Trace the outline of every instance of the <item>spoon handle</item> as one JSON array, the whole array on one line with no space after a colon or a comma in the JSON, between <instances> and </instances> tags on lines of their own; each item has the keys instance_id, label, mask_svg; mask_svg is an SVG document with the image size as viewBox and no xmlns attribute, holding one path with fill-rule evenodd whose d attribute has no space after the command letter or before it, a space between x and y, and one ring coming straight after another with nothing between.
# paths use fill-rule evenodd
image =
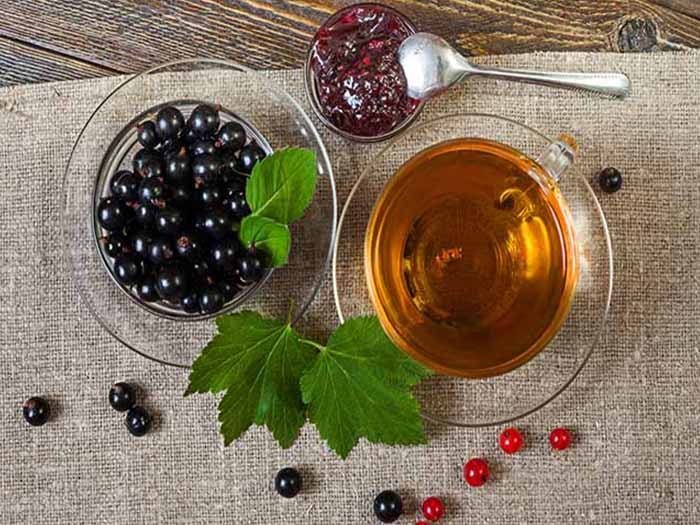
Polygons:
<instances>
[{"instance_id":1,"label":"spoon handle","mask_svg":"<svg viewBox=\"0 0 700 525\"><path fill-rule=\"evenodd\" d=\"M542 72L523 70L511 70L470 66L469 74L485 76L495 78L557 87L586 90L612 96L623 97L628 96L630 83L629 79L625 74L611 73L576 73Z\"/></svg>"}]
</instances>

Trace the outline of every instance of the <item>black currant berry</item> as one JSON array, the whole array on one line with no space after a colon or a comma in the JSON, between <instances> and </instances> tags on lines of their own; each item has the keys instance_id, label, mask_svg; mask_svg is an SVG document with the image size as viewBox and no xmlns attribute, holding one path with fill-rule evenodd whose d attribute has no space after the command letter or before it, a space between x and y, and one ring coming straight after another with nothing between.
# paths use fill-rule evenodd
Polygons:
<instances>
[{"instance_id":1,"label":"black currant berry","mask_svg":"<svg viewBox=\"0 0 700 525\"><path fill-rule=\"evenodd\" d=\"M119 254L123 252L126 246L126 239L122 234L118 233L112 233L107 237L102 240L105 252L111 257L115 257Z\"/></svg>"},{"instance_id":2,"label":"black currant berry","mask_svg":"<svg viewBox=\"0 0 700 525\"><path fill-rule=\"evenodd\" d=\"M280 470L275 477L275 489L278 493L280 495L286 498L293 498L302 490L302 479L300 474L295 468L287 467Z\"/></svg>"},{"instance_id":3,"label":"black currant berry","mask_svg":"<svg viewBox=\"0 0 700 525\"><path fill-rule=\"evenodd\" d=\"M376 516L382 523L391 523L397 520L401 516L403 509L402 499L396 492L389 490L385 490L376 496L373 507Z\"/></svg>"},{"instance_id":4,"label":"black currant berry","mask_svg":"<svg viewBox=\"0 0 700 525\"><path fill-rule=\"evenodd\" d=\"M132 202L138 200L138 191L142 178L134 173L126 171L121 171L122 174L112 190L114 196L125 202Z\"/></svg>"},{"instance_id":5,"label":"black currant berry","mask_svg":"<svg viewBox=\"0 0 700 525\"><path fill-rule=\"evenodd\" d=\"M114 262L114 274L118 281L126 286L130 286L137 283L141 276L141 267L139 258L132 254L125 253L117 256Z\"/></svg>"},{"instance_id":6,"label":"black currant berry","mask_svg":"<svg viewBox=\"0 0 700 525\"><path fill-rule=\"evenodd\" d=\"M146 302L154 302L159 300L159 295L156 289L155 282L155 278L151 276L146 277L137 285L136 290L138 297L142 300Z\"/></svg>"},{"instance_id":7,"label":"black currant berry","mask_svg":"<svg viewBox=\"0 0 700 525\"><path fill-rule=\"evenodd\" d=\"M216 312L222 308L224 304L224 298L219 288L213 285L210 285L201 290L199 296L199 304L200 312L204 314L208 314Z\"/></svg>"},{"instance_id":8,"label":"black currant berry","mask_svg":"<svg viewBox=\"0 0 700 525\"><path fill-rule=\"evenodd\" d=\"M185 233L180 235L175 242L175 248L178 256L185 260L194 262L199 259L202 253L202 245L195 235L191 233Z\"/></svg>"},{"instance_id":9,"label":"black currant berry","mask_svg":"<svg viewBox=\"0 0 700 525\"><path fill-rule=\"evenodd\" d=\"M23 409L23 415L28 424L34 426L42 426L48 421L50 413L50 407L48 401L40 397L31 397L24 402L22 407Z\"/></svg>"},{"instance_id":10,"label":"black currant berry","mask_svg":"<svg viewBox=\"0 0 700 525\"><path fill-rule=\"evenodd\" d=\"M265 272L262 264L258 258L249 254L240 257L237 262L238 277L243 284L251 284L260 280Z\"/></svg>"},{"instance_id":11,"label":"black currant berry","mask_svg":"<svg viewBox=\"0 0 700 525\"><path fill-rule=\"evenodd\" d=\"M162 160L159 153L151 150L141 149L134 155L133 162L133 171L136 173L141 173L148 162L153 161L158 161Z\"/></svg>"},{"instance_id":12,"label":"black currant berry","mask_svg":"<svg viewBox=\"0 0 700 525\"><path fill-rule=\"evenodd\" d=\"M609 167L602 170L598 175L599 184L602 190L607 193L614 193L621 189L623 181L621 172L614 167Z\"/></svg>"},{"instance_id":13,"label":"black currant berry","mask_svg":"<svg viewBox=\"0 0 700 525\"><path fill-rule=\"evenodd\" d=\"M194 195L196 204L203 208L209 208L217 205L221 203L223 197L223 193L218 185L213 184L211 185L205 185L201 186L195 190Z\"/></svg>"},{"instance_id":14,"label":"black currant berry","mask_svg":"<svg viewBox=\"0 0 700 525\"><path fill-rule=\"evenodd\" d=\"M156 231L164 235L173 237L179 234L185 221L185 216L181 210L173 207L166 207L158 212L156 216Z\"/></svg>"},{"instance_id":15,"label":"black currant berry","mask_svg":"<svg viewBox=\"0 0 700 525\"><path fill-rule=\"evenodd\" d=\"M160 138L164 140L176 138L185 125L185 121L183 115L177 108L170 106L163 108L156 114L155 124L156 132Z\"/></svg>"},{"instance_id":16,"label":"black currant berry","mask_svg":"<svg viewBox=\"0 0 700 525\"><path fill-rule=\"evenodd\" d=\"M159 146L161 141L156 132L156 127L153 121L147 121L137 125L137 137L138 141L144 149L152 150Z\"/></svg>"},{"instance_id":17,"label":"black currant berry","mask_svg":"<svg viewBox=\"0 0 700 525\"><path fill-rule=\"evenodd\" d=\"M180 300L180 305L183 310L187 313L195 313L199 311L199 307L198 294L195 292L191 292Z\"/></svg>"},{"instance_id":18,"label":"black currant berry","mask_svg":"<svg viewBox=\"0 0 700 525\"><path fill-rule=\"evenodd\" d=\"M183 184L170 187L170 199L173 204L185 207L191 204L193 197L194 192L192 186L188 182Z\"/></svg>"},{"instance_id":19,"label":"black currant berry","mask_svg":"<svg viewBox=\"0 0 700 525\"><path fill-rule=\"evenodd\" d=\"M209 284L210 277L214 272L207 261L203 260L198 260L193 262L191 268L192 275L198 282L203 283Z\"/></svg>"},{"instance_id":20,"label":"black currant berry","mask_svg":"<svg viewBox=\"0 0 700 525\"><path fill-rule=\"evenodd\" d=\"M117 382L110 388L108 398L110 404L112 408L118 411L123 412L133 407L136 401L136 393L134 388L130 384L122 382Z\"/></svg>"},{"instance_id":21,"label":"black currant berry","mask_svg":"<svg viewBox=\"0 0 700 525\"><path fill-rule=\"evenodd\" d=\"M152 424L152 420L150 414L143 408L138 406L134 406L127 411L125 423L127 428L132 435L138 437L144 436L150 429Z\"/></svg>"},{"instance_id":22,"label":"black currant berry","mask_svg":"<svg viewBox=\"0 0 700 525\"><path fill-rule=\"evenodd\" d=\"M215 267L226 272L230 272L236 269L237 259L240 249L238 239L229 236L212 244L210 255L211 260Z\"/></svg>"},{"instance_id":23,"label":"black currant berry","mask_svg":"<svg viewBox=\"0 0 700 525\"><path fill-rule=\"evenodd\" d=\"M224 302L228 302L234 299L240 290L236 285L232 283L227 281L223 281L218 284L219 289L223 296Z\"/></svg>"},{"instance_id":24,"label":"black currant berry","mask_svg":"<svg viewBox=\"0 0 700 525\"><path fill-rule=\"evenodd\" d=\"M196 224L201 230L205 234L214 239L220 239L227 235L231 230L232 223L228 215L224 209L217 207L209 209L202 213Z\"/></svg>"},{"instance_id":25,"label":"black currant berry","mask_svg":"<svg viewBox=\"0 0 700 525\"><path fill-rule=\"evenodd\" d=\"M160 208L163 204L163 201L165 197L165 185L161 177L150 177L142 180L139 189L139 199L142 204L150 204Z\"/></svg>"},{"instance_id":26,"label":"black currant berry","mask_svg":"<svg viewBox=\"0 0 700 525\"><path fill-rule=\"evenodd\" d=\"M219 152L220 168L220 173L222 181L225 185L227 182L229 177L241 175L237 171L238 160L233 150L224 149Z\"/></svg>"},{"instance_id":27,"label":"black currant berry","mask_svg":"<svg viewBox=\"0 0 700 525\"><path fill-rule=\"evenodd\" d=\"M200 139L195 132L188 126L187 126L181 136L183 143L188 146Z\"/></svg>"},{"instance_id":28,"label":"black currant berry","mask_svg":"<svg viewBox=\"0 0 700 525\"><path fill-rule=\"evenodd\" d=\"M190 151L193 156L196 156L206 154L214 154L217 152L214 140L210 139L201 139L190 145Z\"/></svg>"},{"instance_id":29,"label":"black currant berry","mask_svg":"<svg viewBox=\"0 0 700 525\"><path fill-rule=\"evenodd\" d=\"M165 167L164 163L162 159L158 158L159 159L150 159L144 162L143 166L139 174L143 176L148 178L153 177L157 177L162 178L165 174Z\"/></svg>"},{"instance_id":30,"label":"black currant berry","mask_svg":"<svg viewBox=\"0 0 700 525\"><path fill-rule=\"evenodd\" d=\"M209 184L213 183L217 180L221 166L221 162L218 156L209 154L203 154L195 157L192 162L192 174L197 184Z\"/></svg>"},{"instance_id":31,"label":"black currant berry","mask_svg":"<svg viewBox=\"0 0 700 525\"><path fill-rule=\"evenodd\" d=\"M251 210L247 202L245 192L243 191L238 191L227 197L225 201L225 209L234 217L240 219L250 214Z\"/></svg>"},{"instance_id":32,"label":"black currant berry","mask_svg":"<svg viewBox=\"0 0 700 525\"><path fill-rule=\"evenodd\" d=\"M190 160L184 147L177 152L166 155L165 160L165 180L174 184L181 184L189 180L191 173L191 169Z\"/></svg>"},{"instance_id":33,"label":"black currant berry","mask_svg":"<svg viewBox=\"0 0 700 525\"><path fill-rule=\"evenodd\" d=\"M168 239L164 237L160 237L153 240L148 247L148 259L155 264L161 264L170 260L175 256L175 251L172 242Z\"/></svg>"},{"instance_id":34,"label":"black currant berry","mask_svg":"<svg viewBox=\"0 0 700 525\"><path fill-rule=\"evenodd\" d=\"M158 210L156 207L149 204L141 204L135 208L135 221L141 229L146 230L152 230L155 226L155 220L156 214Z\"/></svg>"},{"instance_id":35,"label":"black currant berry","mask_svg":"<svg viewBox=\"0 0 700 525\"><path fill-rule=\"evenodd\" d=\"M109 185L111 190L112 194L116 194L118 190L117 191L117 186L121 177L125 174L129 173L133 173L127 170L121 170L119 171L118 171L111 177Z\"/></svg>"},{"instance_id":36,"label":"black currant berry","mask_svg":"<svg viewBox=\"0 0 700 525\"><path fill-rule=\"evenodd\" d=\"M234 194L245 190L246 185L247 181L247 177L237 173L233 174L222 176L222 182L224 186L225 190L225 199L227 199L234 195Z\"/></svg>"},{"instance_id":37,"label":"black currant berry","mask_svg":"<svg viewBox=\"0 0 700 525\"><path fill-rule=\"evenodd\" d=\"M97 211L98 221L103 228L111 232L120 230L125 226L130 214L130 209L116 198L108 197L102 199L98 205Z\"/></svg>"},{"instance_id":38,"label":"black currant berry","mask_svg":"<svg viewBox=\"0 0 700 525\"><path fill-rule=\"evenodd\" d=\"M245 130L241 124L235 121L231 121L221 126L221 127L217 135L217 144L218 146L236 151L240 149L245 145L246 139L246 134Z\"/></svg>"},{"instance_id":39,"label":"black currant berry","mask_svg":"<svg viewBox=\"0 0 700 525\"><path fill-rule=\"evenodd\" d=\"M130 246L131 250L142 258L148 256L148 248L152 240L151 236L145 231L137 232L130 237Z\"/></svg>"},{"instance_id":40,"label":"black currant berry","mask_svg":"<svg viewBox=\"0 0 700 525\"><path fill-rule=\"evenodd\" d=\"M185 296L188 291L188 277L186 272L182 266L178 264L170 264L161 267L156 274L156 288L161 298L168 301L175 302L179 302L181 298Z\"/></svg>"},{"instance_id":41,"label":"black currant berry","mask_svg":"<svg viewBox=\"0 0 700 525\"><path fill-rule=\"evenodd\" d=\"M213 136L218 130L220 120L218 110L210 105L203 104L196 107L192 112L188 121L188 127L193 130L195 134L202 138Z\"/></svg>"},{"instance_id":42,"label":"black currant berry","mask_svg":"<svg viewBox=\"0 0 700 525\"><path fill-rule=\"evenodd\" d=\"M237 170L246 173L251 173L255 164L266 156L265 152L255 143L251 143L242 149L239 155L237 166Z\"/></svg>"}]
</instances>

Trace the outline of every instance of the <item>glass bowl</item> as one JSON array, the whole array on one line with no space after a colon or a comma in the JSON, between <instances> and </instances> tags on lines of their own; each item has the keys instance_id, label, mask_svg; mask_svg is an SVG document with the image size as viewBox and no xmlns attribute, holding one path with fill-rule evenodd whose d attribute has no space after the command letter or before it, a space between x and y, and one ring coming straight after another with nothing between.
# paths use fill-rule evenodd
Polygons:
<instances>
[{"instance_id":1,"label":"glass bowl","mask_svg":"<svg viewBox=\"0 0 700 525\"><path fill-rule=\"evenodd\" d=\"M414 391L426 419L458 426L473 427L501 424L527 415L545 406L567 388L580 372L592 354L605 325L612 291L612 252L606 220L592 189L574 164L559 179L558 188L568 208L577 246L579 272L568 315L554 338L538 353L524 364L506 373L490 377L470 378L436 375L418 385ZM375 314L366 280L364 254L356 247L363 246L366 229L376 202L385 185L404 163L426 148L446 141L463 138L475 138L491 140L514 148L530 159L536 159L554 142L545 135L516 121L492 115L467 113L442 116L414 127L390 142L367 164L368 168L359 175L342 210L332 263L334 295L337 311L341 321L351 316Z\"/></svg>"},{"instance_id":2,"label":"glass bowl","mask_svg":"<svg viewBox=\"0 0 700 525\"><path fill-rule=\"evenodd\" d=\"M392 130L384 134L373 136L364 136L354 134L339 128L328 119L322 111L317 90L315 77L312 66L313 56L313 49L318 31L311 40L304 69L304 79L306 92L311 108L319 120L329 129L335 133L351 141L361 143L372 143L384 141L401 133L409 127L416 119L423 109L425 102L421 101L412 113ZM322 24L321 28L335 21L350 10L363 7L378 8L393 13L404 21L407 27L415 34L416 28L412 21L404 14L386 5L368 2L350 5L337 11Z\"/></svg>"},{"instance_id":3,"label":"glass bowl","mask_svg":"<svg viewBox=\"0 0 700 525\"><path fill-rule=\"evenodd\" d=\"M152 307L148 308L116 284L97 240L93 209L95 201L105 193L106 181L115 170L130 162L136 130L128 124L166 103L174 103L186 111L199 101L220 105L230 113L222 119L240 118L260 135L263 147L272 150L284 147L304 147L316 152L318 177L314 198L303 219L290 226L293 242L288 264L267 274L257 287L253 287L227 307L227 312L245 308L267 315L284 318L292 307L295 322L301 318L318 291L329 263L337 223L337 201L331 163L322 140L308 116L293 98L263 75L237 64L225 60L193 59L167 63L130 77L109 93L92 114L78 136L67 164L63 186L62 230L64 253L81 299L95 318L108 333L135 352L164 364L187 367L216 330L209 316L183 317L177 313Z\"/></svg>"}]
</instances>

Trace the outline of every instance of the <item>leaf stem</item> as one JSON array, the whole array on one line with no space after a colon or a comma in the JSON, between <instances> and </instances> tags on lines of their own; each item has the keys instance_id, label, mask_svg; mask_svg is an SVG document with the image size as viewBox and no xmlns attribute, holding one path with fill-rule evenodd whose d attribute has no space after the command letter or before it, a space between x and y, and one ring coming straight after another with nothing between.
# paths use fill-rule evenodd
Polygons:
<instances>
[{"instance_id":1,"label":"leaf stem","mask_svg":"<svg viewBox=\"0 0 700 525\"><path fill-rule=\"evenodd\" d=\"M307 344L315 348L320 352L326 351L326 347L312 340L303 338L300 338L300 342Z\"/></svg>"}]
</instances>

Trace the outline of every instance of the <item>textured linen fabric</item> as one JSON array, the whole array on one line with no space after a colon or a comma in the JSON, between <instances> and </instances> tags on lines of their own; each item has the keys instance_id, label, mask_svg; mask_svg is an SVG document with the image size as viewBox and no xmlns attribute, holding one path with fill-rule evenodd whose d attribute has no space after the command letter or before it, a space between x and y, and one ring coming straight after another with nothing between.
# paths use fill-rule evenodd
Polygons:
<instances>
[{"instance_id":1,"label":"textured linen fabric","mask_svg":"<svg viewBox=\"0 0 700 525\"><path fill-rule=\"evenodd\" d=\"M476 81L429 104L421 119L458 111L481 111L513 118L551 135L572 132L582 146L578 170L592 180L598 169L611 164L625 175L622 192L599 196L610 227L615 257L615 286L608 329L582 374L564 394L542 410L516 424L526 433L526 449L510 458L498 451L499 427L469 430L428 423L429 447L395 448L361 443L345 462L335 458L308 424L292 449L281 451L265 429L255 428L225 450L217 431L215 399L203 395L182 399L188 372L158 364L134 354L107 335L81 303L62 257L60 225L63 171L75 137L95 107L120 80L116 78L10 88L0 91L0 380L0 523L69 524L148 523L373 523L372 500L377 492L391 487L403 494L406 510L399 523L413 523L420 501L431 494L444 498L447 510L443 523L698 523L700 514L696 477L700 469L698 301L700 201L700 53L672 53L651 55L547 54L485 58L483 62L500 66L625 72L632 78L632 96L623 102L576 93L489 81ZM156 414L156 430L142 439L131 438L105 398L110 384L121 379L139 384L144 405ZM322 130L333 161L341 205L359 171L381 147L352 145ZM323 335L337 323L329 277L305 318L308 329ZM295 465L304 475L304 491L296 499L283 500L271 488L276 471L286 465ZM31 428L22 420L21 401L32 395L45 395L51 402L53 417L45 427ZM492 464L492 481L476 491L462 481L462 462L472 456L483 456ZM566 424L576 432L575 446L565 453L551 453L547 440L550 429ZM306 107L299 70L269 73Z\"/></svg>"}]
</instances>

